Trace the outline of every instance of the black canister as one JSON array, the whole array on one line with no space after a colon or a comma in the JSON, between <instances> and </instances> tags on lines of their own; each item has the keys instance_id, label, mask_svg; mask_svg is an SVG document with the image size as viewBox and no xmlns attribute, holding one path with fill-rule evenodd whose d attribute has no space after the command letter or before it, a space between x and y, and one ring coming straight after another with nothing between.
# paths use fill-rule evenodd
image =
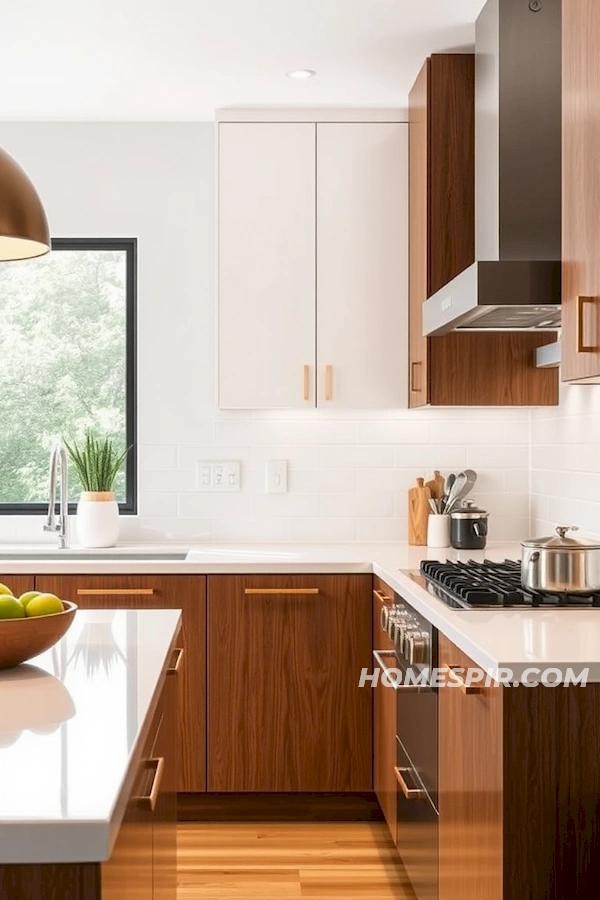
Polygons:
<instances>
[{"instance_id":1,"label":"black canister","mask_svg":"<svg viewBox=\"0 0 600 900\"><path fill-rule=\"evenodd\" d=\"M451 521L451 546L456 549L465 550L480 550L485 548L488 531L488 512L476 507L470 500L464 506L452 511L450 515Z\"/></svg>"}]
</instances>

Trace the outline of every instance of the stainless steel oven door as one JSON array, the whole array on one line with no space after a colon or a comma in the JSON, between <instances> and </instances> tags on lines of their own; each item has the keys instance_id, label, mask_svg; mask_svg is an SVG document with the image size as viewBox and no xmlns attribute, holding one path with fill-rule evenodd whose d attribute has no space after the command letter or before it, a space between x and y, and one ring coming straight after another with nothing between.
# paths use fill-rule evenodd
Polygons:
<instances>
[{"instance_id":1,"label":"stainless steel oven door","mask_svg":"<svg viewBox=\"0 0 600 900\"><path fill-rule=\"evenodd\" d=\"M429 686L428 681L421 687L407 686L407 671L406 660L392 651L376 651L373 655L382 672L382 676L391 669L390 683L395 684L397 679L393 670L398 670L401 676L401 682L396 686L397 708L397 734L415 766L418 777L423 783L434 804L438 803L438 690ZM414 677L427 671L422 667L413 667Z\"/></svg>"},{"instance_id":2,"label":"stainless steel oven door","mask_svg":"<svg viewBox=\"0 0 600 900\"><path fill-rule=\"evenodd\" d=\"M397 738L397 758L396 775L398 783L397 808L397 848L416 896L418 900L438 900L439 884L438 818L438 812L431 799L417 775L414 767L400 740Z\"/></svg>"}]
</instances>

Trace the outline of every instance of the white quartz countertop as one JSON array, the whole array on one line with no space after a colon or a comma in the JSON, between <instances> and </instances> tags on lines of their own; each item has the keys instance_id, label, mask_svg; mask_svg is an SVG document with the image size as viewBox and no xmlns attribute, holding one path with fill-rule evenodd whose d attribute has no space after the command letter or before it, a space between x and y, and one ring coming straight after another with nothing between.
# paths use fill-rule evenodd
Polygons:
<instances>
[{"instance_id":1,"label":"white quartz countertop","mask_svg":"<svg viewBox=\"0 0 600 900\"><path fill-rule=\"evenodd\" d=\"M69 632L55 647L28 664L0 672L0 863L91 862L109 859L140 758L142 740L171 644L180 626L180 612L176 610L78 611Z\"/></svg>"},{"instance_id":2,"label":"white quartz countertop","mask_svg":"<svg viewBox=\"0 0 600 900\"><path fill-rule=\"evenodd\" d=\"M509 609L465 611L450 609L406 573L417 572L422 559L521 559L520 543L489 543L485 551L434 550L402 544L244 544L236 545L216 544L180 545L171 543L155 544L123 544L112 550L88 551L73 549L66 554L47 545L30 546L0 545L0 580L16 573L93 574L301 574L376 573L400 594L481 667L497 674L502 669L511 668L517 679L531 666L589 667L588 681L600 681L600 610L558 609L554 611ZM45 559L26 558L28 554L45 553ZM166 559L164 554L179 554L179 559Z\"/></svg>"}]
</instances>

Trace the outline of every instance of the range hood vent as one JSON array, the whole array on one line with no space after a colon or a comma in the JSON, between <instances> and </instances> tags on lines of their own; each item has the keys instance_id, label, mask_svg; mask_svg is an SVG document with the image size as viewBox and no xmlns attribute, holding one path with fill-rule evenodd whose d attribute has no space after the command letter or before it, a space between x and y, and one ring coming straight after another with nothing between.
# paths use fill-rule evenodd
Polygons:
<instances>
[{"instance_id":1,"label":"range hood vent","mask_svg":"<svg viewBox=\"0 0 600 900\"><path fill-rule=\"evenodd\" d=\"M561 0L488 0L476 22L475 87L475 188L476 262L425 301L423 308L423 333L432 336L463 330L557 330L560 326L561 186Z\"/></svg>"}]
</instances>

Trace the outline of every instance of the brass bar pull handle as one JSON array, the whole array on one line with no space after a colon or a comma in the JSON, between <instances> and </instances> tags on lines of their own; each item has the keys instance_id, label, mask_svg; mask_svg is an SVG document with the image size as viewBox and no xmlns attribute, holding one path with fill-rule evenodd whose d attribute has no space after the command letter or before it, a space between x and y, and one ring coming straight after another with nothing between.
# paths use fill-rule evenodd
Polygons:
<instances>
[{"instance_id":1,"label":"brass bar pull handle","mask_svg":"<svg viewBox=\"0 0 600 900\"><path fill-rule=\"evenodd\" d=\"M309 377L310 379L310 368L308 365L304 365L303 368L302 384L303 390L302 394L304 402L309 400L310 390Z\"/></svg>"},{"instance_id":2,"label":"brass bar pull handle","mask_svg":"<svg viewBox=\"0 0 600 900\"><path fill-rule=\"evenodd\" d=\"M386 606L390 601L391 603L391 598L379 590L374 588L373 594L376 599L382 606Z\"/></svg>"},{"instance_id":3,"label":"brass bar pull handle","mask_svg":"<svg viewBox=\"0 0 600 900\"><path fill-rule=\"evenodd\" d=\"M243 593L247 596L269 595L273 596L278 595L293 595L297 596L306 595L318 595L320 588L245 588Z\"/></svg>"},{"instance_id":4,"label":"brass bar pull handle","mask_svg":"<svg viewBox=\"0 0 600 900\"><path fill-rule=\"evenodd\" d=\"M459 687L463 694L478 694L482 692L481 687L476 685L468 685L458 673L456 669L461 667L454 667L446 664L443 668L446 673L451 676L454 685Z\"/></svg>"},{"instance_id":5,"label":"brass bar pull handle","mask_svg":"<svg viewBox=\"0 0 600 900\"><path fill-rule=\"evenodd\" d=\"M146 767L154 769L154 774L150 791L148 795L139 796L134 798L136 803L141 807L154 812L159 797L161 784L164 771L165 761L163 757L149 759L145 763Z\"/></svg>"},{"instance_id":6,"label":"brass bar pull handle","mask_svg":"<svg viewBox=\"0 0 600 900\"><path fill-rule=\"evenodd\" d=\"M410 391L415 392L422 392L422 386L416 388L416 380L415 376L416 368L422 366L422 361L412 361L411 364Z\"/></svg>"},{"instance_id":7,"label":"brass bar pull handle","mask_svg":"<svg viewBox=\"0 0 600 900\"><path fill-rule=\"evenodd\" d=\"M578 353L596 352L597 346L586 344L584 336L585 331L584 312L585 306L594 306L597 298L589 296L578 296L577 301L576 339L577 349Z\"/></svg>"},{"instance_id":8,"label":"brass bar pull handle","mask_svg":"<svg viewBox=\"0 0 600 900\"><path fill-rule=\"evenodd\" d=\"M174 648L172 656L171 663L167 670L166 675L173 675L178 673L180 668L181 663L183 658L184 652L183 648Z\"/></svg>"},{"instance_id":9,"label":"brass bar pull handle","mask_svg":"<svg viewBox=\"0 0 600 900\"><path fill-rule=\"evenodd\" d=\"M408 767L394 767L395 775L404 796L408 800L418 800L425 799L427 795L425 790L421 788L410 788L406 782L404 776L406 774L411 774L411 769Z\"/></svg>"},{"instance_id":10,"label":"brass bar pull handle","mask_svg":"<svg viewBox=\"0 0 600 900\"><path fill-rule=\"evenodd\" d=\"M81 588L77 590L77 596L146 596L154 594L154 588L123 588L107 589L103 588L95 589L83 589Z\"/></svg>"},{"instance_id":11,"label":"brass bar pull handle","mask_svg":"<svg viewBox=\"0 0 600 900\"><path fill-rule=\"evenodd\" d=\"M333 384L332 367L331 365L325 365L325 378L324 397L326 401L331 401L332 399Z\"/></svg>"}]
</instances>

